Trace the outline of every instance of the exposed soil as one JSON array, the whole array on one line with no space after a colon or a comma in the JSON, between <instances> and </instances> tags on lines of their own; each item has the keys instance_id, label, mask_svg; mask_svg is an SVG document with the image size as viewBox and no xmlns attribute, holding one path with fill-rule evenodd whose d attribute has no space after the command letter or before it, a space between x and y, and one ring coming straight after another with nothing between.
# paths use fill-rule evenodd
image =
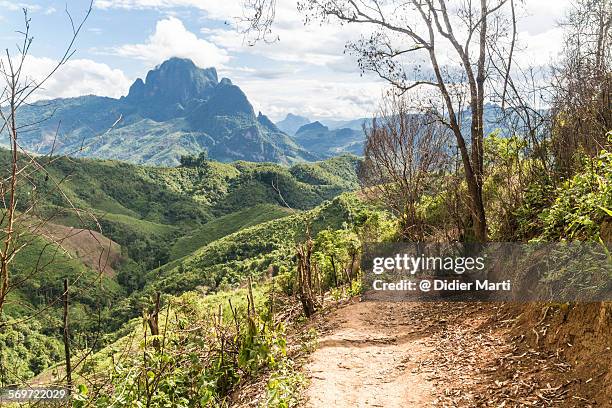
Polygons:
<instances>
[{"instance_id":1,"label":"exposed soil","mask_svg":"<svg viewBox=\"0 0 612 408\"><path fill-rule=\"evenodd\" d=\"M610 375L610 325L605 314L596 334L588 338L599 355L597 364L578 362L574 353L569 355L559 348L558 342L547 342L544 328L550 329L552 313L534 320L538 307L490 303L360 302L356 300L317 320L321 335L318 346L305 368L310 384L305 393L305 405L311 407L531 407L607 407L611 396L607 381ZM602 311L593 311L601 320ZM533 336L519 334L529 331ZM582 324L591 324L582 318Z\"/></svg>"},{"instance_id":2,"label":"exposed soil","mask_svg":"<svg viewBox=\"0 0 612 408\"><path fill-rule=\"evenodd\" d=\"M69 256L77 257L87 266L94 270L105 274L112 277L115 273L114 267L121 262L121 249L120 245L109 238L96 231L76 228L50 223L46 223L41 234L47 238L59 244Z\"/></svg>"}]
</instances>

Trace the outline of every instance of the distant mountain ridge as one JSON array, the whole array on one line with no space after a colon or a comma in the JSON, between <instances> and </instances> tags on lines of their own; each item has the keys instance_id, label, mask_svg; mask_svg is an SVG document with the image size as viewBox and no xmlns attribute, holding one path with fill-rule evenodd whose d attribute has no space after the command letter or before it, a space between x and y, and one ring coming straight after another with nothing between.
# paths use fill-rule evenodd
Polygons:
<instances>
[{"instance_id":1,"label":"distant mountain ridge","mask_svg":"<svg viewBox=\"0 0 612 408\"><path fill-rule=\"evenodd\" d=\"M316 122L309 123L302 126L295 132L297 133L314 132L325 132L329 131L329 128L318 121L314 121Z\"/></svg>"},{"instance_id":2,"label":"distant mountain ridge","mask_svg":"<svg viewBox=\"0 0 612 408\"><path fill-rule=\"evenodd\" d=\"M347 153L362 156L365 139L364 126L370 126L372 119L366 118L340 121L328 119L312 122L307 117L290 113L276 124L261 112L256 112L243 91L228 78L219 78L215 68L199 68L189 59L171 58L148 72L145 78L134 81L126 95L118 99L93 95L44 101L23 105L17 114L18 125L23 128L19 137L20 144L24 149L37 153L69 154L73 156L120 160L140 164L175 166L182 155L197 155L205 150L211 159L226 162L238 160L287 164L317 160ZM501 108L494 105L485 105L485 133L489 133L500 127L499 120ZM0 145L8 145L7 133L0 135ZM463 131L469 134L469 119L463 122Z\"/></svg>"},{"instance_id":3,"label":"distant mountain ridge","mask_svg":"<svg viewBox=\"0 0 612 408\"><path fill-rule=\"evenodd\" d=\"M275 124L281 130L292 136L295 141L308 151L322 158L331 157L348 153L358 155L363 155L363 149L365 138L365 134L363 130L363 125L372 123L370 118L363 118L343 121L341 120L321 119L313 122L306 117L291 113L288 113L284 119Z\"/></svg>"},{"instance_id":4,"label":"distant mountain ridge","mask_svg":"<svg viewBox=\"0 0 612 408\"><path fill-rule=\"evenodd\" d=\"M332 130L347 128L358 131L362 130L364 125L370 126L372 122L372 118L357 118L359 119L345 120L335 120L331 119L325 120L321 120L322 123L327 126Z\"/></svg>"},{"instance_id":5,"label":"distant mountain ridge","mask_svg":"<svg viewBox=\"0 0 612 408\"><path fill-rule=\"evenodd\" d=\"M171 58L149 72L144 80L139 78L132 84L127 95L118 99L95 96L87 96L38 102L21 108L18 117L21 124L34 123L48 117L40 126L22 134L21 145L33 152L71 154L80 157L91 157L122 160L135 163L155 165L177 165L181 155L192 154L207 151L210 158L221 161L243 160L257 162L273 162L285 164L314 160L319 157L306 151L260 112L256 114L245 93L228 78L219 79L215 68L200 69L189 59ZM56 141L53 134L61 122L60 132ZM111 130L111 125L121 119Z\"/></svg>"},{"instance_id":6,"label":"distant mountain ridge","mask_svg":"<svg viewBox=\"0 0 612 408\"><path fill-rule=\"evenodd\" d=\"M331 129L318 121L316 121L300 127L293 136L296 141L307 150L323 157L331 157L348 153L362 156L365 138L365 134L363 130L356 130L349 128Z\"/></svg>"},{"instance_id":7,"label":"distant mountain ridge","mask_svg":"<svg viewBox=\"0 0 612 408\"><path fill-rule=\"evenodd\" d=\"M278 122L277 126L289 133L297 143L310 152L324 158L331 157L347 153L362 156L366 137L366 129L372 126L373 119L364 117L351 120L322 119L312 122L305 117L289 113L284 120ZM484 134L488 135L497 131L501 136L508 137L511 133L512 125L521 127L521 118L515 114L504 112L501 107L487 102L484 107ZM465 119L461 125L462 132L469 144L471 121L468 108L461 113Z\"/></svg>"},{"instance_id":8,"label":"distant mountain ridge","mask_svg":"<svg viewBox=\"0 0 612 408\"><path fill-rule=\"evenodd\" d=\"M284 119L276 123L276 126L284 132L292 136L295 134L300 127L307 124L311 122L309 118L291 113L288 113Z\"/></svg>"}]
</instances>

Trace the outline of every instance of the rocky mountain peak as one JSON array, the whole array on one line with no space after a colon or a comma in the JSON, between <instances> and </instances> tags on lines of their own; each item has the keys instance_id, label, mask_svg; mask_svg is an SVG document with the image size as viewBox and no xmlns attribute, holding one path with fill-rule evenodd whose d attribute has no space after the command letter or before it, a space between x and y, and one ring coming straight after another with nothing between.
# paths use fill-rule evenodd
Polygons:
<instances>
[{"instance_id":1,"label":"rocky mountain peak","mask_svg":"<svg viewBox=\"0 0 612 408\"><path fill-rule=\"evenodd\" d=\"M176 58L171 58L147 73L145 81L139 78L133 84L126 99L130 101L139 101L144 99L153 100L162 100L168 104L184 104L194 99L207 99L211 91L218 85L218 76L215 68L208 68L204 69L197 67L190 59Z\"/></svg>"}]
</instances>

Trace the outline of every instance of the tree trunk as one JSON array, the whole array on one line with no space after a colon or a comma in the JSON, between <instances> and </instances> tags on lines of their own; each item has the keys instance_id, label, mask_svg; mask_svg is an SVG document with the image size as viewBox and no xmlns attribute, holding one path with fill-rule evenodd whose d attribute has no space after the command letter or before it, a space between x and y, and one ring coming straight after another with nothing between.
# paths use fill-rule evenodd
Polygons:
<instances>
[{"instance_id":1,"label":"tree trunk","mask_svg":"<svg viewBox=\"0 0 612 408\"><path fill-rule=\"evenodd\" d=\"M157 291L155 300L154 311L152 315L148 319L148 323L152 336L160 336L159 328L159 324L160 302L160 293ZM160 350L160 346L159 339L155 337L152 343L155 349L158 351Z\"/></svg>"},{"instance_id":2,"label":"tree trunk","mask_svg":"<svg viewBox=\"0 0 612 408\"><path fill-rule=\"evenodd\" d=\"M477 87L476 92L477 96L476 105L476 110L472 109L472 161L474 169L474 176L476 185L475 192L472 198L472 210L474 222L474 230L476 241L483 242L487 241L486 226L486 218L482 194L484 171L484 104L485 91L484 87L486 76L486 44L488 20L487 15L488 11L487 4L487 0L481 0L481 12L482 20L480 30L480 46L476 81Z\"/></svg>"},{"instance_id":3,"label":"tree trunk","mask_svg":"<svg viewBox=\"0 0 612 408\"><path fill-rule=\"evenodd\" d=\"M480 60L479 64L479 74L477 80L472 81L473 77L467 63L465 68L468 73L471 99L470 103L472 119L471 130L472 155L470 155L453 107L453 102L447 89L433 48L430 48L430 57L443 99L448 110L449 120L449 126L456 138L464 169L470 202L470 212L474 238L480 242L486 242L486 218L482 194L483 156L482 152L483 146L482 111L484 96L484 74L480 72ZM482 89L483 94L479 95L478 89Z\"/></svg>"},{"instance_id":4,"label":"tree trunk","mask_svg":"<svg viewBox=\"0 0 612 408\"><path fill-rule=\"evenodd\" d=\"M306 242L297 246L297 256L298 260L297 271L298 296L303 308L304 313L307 318L311 317L316 311L315 295L312 286L312 267L311 260L313 242L308 238Z\"/></svg>"},{"instance_id":5,"label":"tree trunk","mask_svg":"<svg viewBox=\"0 0 612 408\"><path fill-rule=\"evenodd\" d=\"M332 268L335 287L336 288L338 288L339 285L338 282L337 267L336 269L335 261L333 256L330 256L330 260Z\"/></svg>"},{"instance_id":6,"label":"tree trunk","mask_svg":"<svg viewBox=\"0 0 612 408\"><path fill-rule=\"evenodd\" d=\"M72 370L71 366L70 345L68 313L69 300L68 293L68 279L64 279L63 286L64 284L63 303L63 336L65 356L66 379L67 391L68 395L70 395L72 391Z\"/></svg>"},{"instance_id":7,"label":"tree trunk","mask_svg":"<svg viewBox=\"0 0 612 408\"><path fill-rule=\"evenodd\" d=\"M453 129L457 139L464 169L470 202L470 214L472 221L472 227L474 238L479 242L486 242L487 238L486 229L486 217L484 208L484 204L482 196L482 164L476 164L471 160L461 133L457 126L457 129ZM482 154L473 154L472 157L482 161ZM475 172L473 167L480 168L480 176ZM474 146L472 146L472 152L474 152Z\"/></svg>"}]
</instances>

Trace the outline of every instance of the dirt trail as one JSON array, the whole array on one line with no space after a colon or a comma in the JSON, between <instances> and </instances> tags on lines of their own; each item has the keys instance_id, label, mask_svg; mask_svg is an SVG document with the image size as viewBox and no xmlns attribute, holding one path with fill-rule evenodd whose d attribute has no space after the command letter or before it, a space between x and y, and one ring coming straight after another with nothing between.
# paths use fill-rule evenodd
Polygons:
<instances>
[{"instance_id":1,"label":"dirt trail","mask_svg":"<svg viewBox=\"0 0 612 408\"><path fill-rule=\"evenodd\" d=\"M578 379L568 380L569 365L556 356L529 349L523 350L507 340L512 320L501 307L494 304L460 303L359 302L355 301L334 311L319 321L320 336L317 349L304 369L311 382L305 393L306 407L409 407L453 406L464 407L487 406L496 407L582 407L595 406L591 399L576 394L571 387Z\"/></svg>"},{"instance_id":2,"label":"dirt trail","mask_svg":"<svg viewBox=\"0 0 612 408\"><path fill-rule=\"evenodd\" d=\"M338 310L331 316L330 322L339 326L320 340L319 345L307 369L311 379L311 385L308 391L308 400L311 407L356 407L360 406L380 407L419 406L425 404L433 398L433 387L424 374L418 370L418 362L425 358L432 350L421 340L422 334L407 329L412 319L404 314L396 317L399 305L379 304L360 302Z\"/></svg>"}]
</instances>

